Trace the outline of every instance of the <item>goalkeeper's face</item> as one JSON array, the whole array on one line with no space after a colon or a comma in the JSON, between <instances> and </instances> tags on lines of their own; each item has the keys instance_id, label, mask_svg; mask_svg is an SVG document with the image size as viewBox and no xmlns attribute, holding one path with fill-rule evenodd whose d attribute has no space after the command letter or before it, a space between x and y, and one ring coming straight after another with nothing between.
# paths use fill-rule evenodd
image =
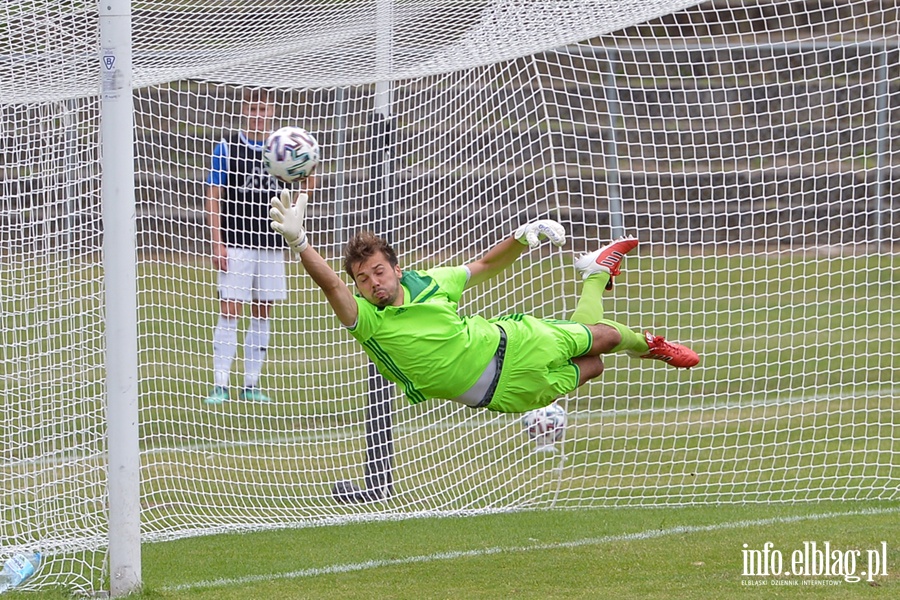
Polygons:
<instances>
[{"instance_id":1,"label":"goalkeeper's face","mask_svg":"<svg viewBox=\"0 0 900 600\"><path fill-rule=\"evenodd\" d=\"M354 280L361 295L369 302L379 307L402 304L403 300L400 279L402 272L398 265L391 265L389 259L381 252L377 252L373 256L357 264L353 270Z\"/></svg>"}]
</instances>

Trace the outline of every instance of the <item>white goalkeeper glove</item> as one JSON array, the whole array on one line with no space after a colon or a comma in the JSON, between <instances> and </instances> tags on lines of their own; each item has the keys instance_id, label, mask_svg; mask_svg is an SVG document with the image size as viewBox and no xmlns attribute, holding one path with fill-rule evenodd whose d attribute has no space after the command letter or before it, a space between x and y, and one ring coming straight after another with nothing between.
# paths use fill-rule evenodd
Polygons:
<instances>
[{"instance_id":1,"label":"white goalkeeper glove","mask_svg":"<svg viewBox=\"0 0 900 600\"><path fill-rule=\"evenodd\" d=\"M276 197L272 198L270 212L269 210L271 228L281 234L291 249L298 254L307 249L308 243L304 222L308 197L307 193L299 193L293 203L293 193L288 190L283 190L280 199Z\"/></svg>"},{"instance_id":2,"label":"white goalkeeper glove","mask_svg":"<svg viewBox=\"0 0 900 600\"><path fill-rule=\"evenodd\" d=\"M519 242L532 248L538 247L541 239L546 239L557 246L561 246L565 243L566 233L564 227L554 220L545 219L531 222L521 226L515 231L514 236Z\"/></svg>"}]
</instances>

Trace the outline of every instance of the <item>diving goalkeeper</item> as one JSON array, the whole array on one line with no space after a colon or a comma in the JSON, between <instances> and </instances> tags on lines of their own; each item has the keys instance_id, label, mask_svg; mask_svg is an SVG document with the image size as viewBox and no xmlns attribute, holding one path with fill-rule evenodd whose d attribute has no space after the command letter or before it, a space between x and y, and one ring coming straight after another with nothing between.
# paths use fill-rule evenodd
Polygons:
<instances>
[{"instance_id":1,"label":"diving goalkeeper","mask_svg":"<svg viewBox=\"0 0 900 600\"><path fill-rule=\"evenodd\" d=\"M647 331L642 335L603 316L602 295L619 271L625 255L639 244L635 238L622 238L578 259L574 265L586 278L581 296L570 320L552 320L517 314L492 319L459 315L457 311L462 292L503 272L527 249L537 247L543 238L560 247L565 241L565 229L553 220L537 220L523 226L480 258L465 265L417 271L401 269L395 252L385 240L365 230L349 240L344 252L344 267L359 292L356 296L345 282L309 244L304 226L307 195L300 193L294 204L289 190L271 202L271 225L300 257L308 274L323 291L337 318L361 344L382 375L400 386L411 404L434 398L449 399L471 407L511 413L526 412L549 404L604 372L603 354L622 351L641 358L662 360L677 368L691 368L700 362L697 354L683 345L671 343Z\"/></svg>"}]
</instances>

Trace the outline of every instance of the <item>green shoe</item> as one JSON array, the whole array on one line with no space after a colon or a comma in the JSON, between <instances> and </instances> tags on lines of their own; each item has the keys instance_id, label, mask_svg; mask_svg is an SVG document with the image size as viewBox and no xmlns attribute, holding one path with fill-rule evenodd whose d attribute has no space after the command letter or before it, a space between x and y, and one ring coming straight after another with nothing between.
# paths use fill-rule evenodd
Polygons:
<instances>
[{"instance_id":1,"label":"green shoe","mask_svg":"<svg viewBox=\"0 0 900 600\"><path fill-rule=\"evenodd\" d=\"M215 386L209 395L205 398L204 402L209 405L217 405L229 400L229 393L226 387Z\"/></svg>"},{"instance_id":2,"label":"green shoe","mask_svg":"<svg viewBox=\"0 0 900 600\"><path fill-rule=\"evenodd\" d=\"M239 395L240 400L255 402L269 402L272 400L257 388L255 387L249 387L242 390Z\"/></svg>"}]
</instances>

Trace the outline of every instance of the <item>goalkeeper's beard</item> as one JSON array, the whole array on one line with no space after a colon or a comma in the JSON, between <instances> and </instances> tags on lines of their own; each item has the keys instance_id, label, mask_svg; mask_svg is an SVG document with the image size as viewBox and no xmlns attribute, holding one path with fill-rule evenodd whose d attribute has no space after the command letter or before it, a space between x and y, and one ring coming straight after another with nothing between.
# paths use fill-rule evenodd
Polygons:
<instances>
[{"instance_id":1,"label":"goalkeeper's beard","mask_svg":"<svg viewBox=\"0 0 900 600\"><path fill-rule=\"evenodd\" d=\"M371 297L366 299L371 303L379 308L383 308L394 304L399 294L400 288L399 281L393 289L382 287L371 291Z\"/></svg>"},{"instance_id":2,"label":"goalkeeper's beard","mask_svg":"<svg viewBox=\"0 0 900 600\"><path fill-rule=\"evenodd\" d=\"M390 294L386 292L383 295L379 292L375 292L372 299L374 304L380 308L383 308L390 305L395 301L396 297L396 293Z\"/></svg>"}]
</instances>

